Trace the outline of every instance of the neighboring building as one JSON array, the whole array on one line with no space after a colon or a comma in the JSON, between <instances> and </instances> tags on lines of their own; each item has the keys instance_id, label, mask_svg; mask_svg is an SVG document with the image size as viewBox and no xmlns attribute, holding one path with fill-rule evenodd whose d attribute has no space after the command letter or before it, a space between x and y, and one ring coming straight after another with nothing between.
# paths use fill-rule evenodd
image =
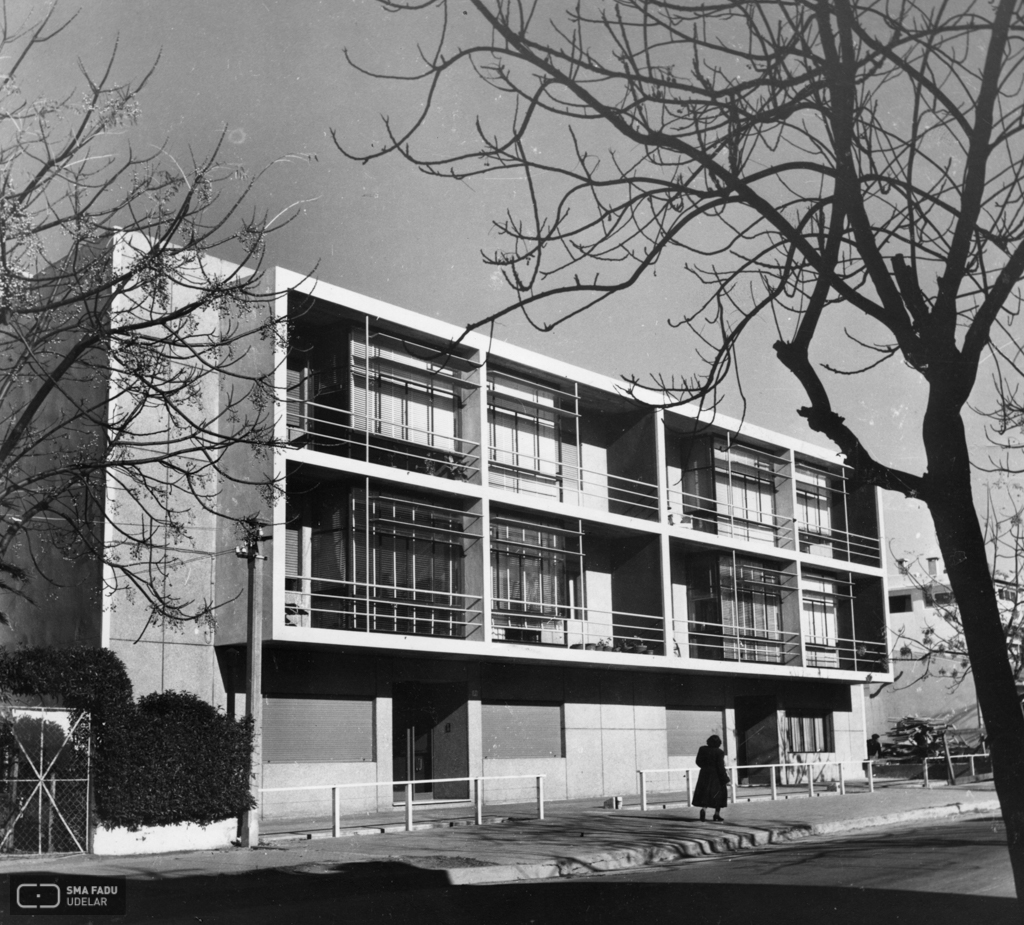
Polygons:
<instances>
[{"instance_id":1,"label":"neighboring building","mask_svg":"<svg viewBox=\"0 0 1024 925\"><path fill-rule=\"evenodd\" d=\"M619 382L456 327L279 269L268 281L289 324L289 347L265 339L243 362L277 370L281 409L277 427L288 448L265 462L237 449L236 465L276 476L284 487L265 546L262 787L493 775L546 774L546 797L562 799L637 792L637 770L691 765L697 748L712 732L722 735L731 764L865 757L862 684L890 678L878 492L849 484L837 454L720 416L707 421L688 408L657 410L628 397ZM97 644L111 645L126 659L139 691L175 687L192 690L236 713L244 712L245 563L229 553L238 541L229 523L200 519L192 567L178 577L222 602L215 633L148 630L136 646L140 615L121 602L105 600ZM305 815L329 808L326 791L266 795L264 816ZM383 787L342 790L345 811L391 807L404 793ZM222 507L235 515L259 508L255 493L225 484ZM419 785L417 799L467 799L466 783ZM532 780L488 784L488 801L528 797Z\"/></svg>"},{"instance_id":2,"label":"neighboring building","mask_svg":"<svg viewBox=\"0 0 1024 925\"><path fill-rule=\"evenodd\" d=\"M900 719L908 717L930 718L954 724L966 744L979 745L980 718L973 676L966 669L963 655L940 651L957 633L943 617L956 605L939 558L928 558L926 569L909 568L905 560L899 560L897 573L888 576L888 597L891 659L894 677L891 682L867 685L865 692L865 714L869 733L885 734ZM1014 606L1017 591L1011 584L997 580L997 593L1003 606Z\"/></svg>"}]
</instances>

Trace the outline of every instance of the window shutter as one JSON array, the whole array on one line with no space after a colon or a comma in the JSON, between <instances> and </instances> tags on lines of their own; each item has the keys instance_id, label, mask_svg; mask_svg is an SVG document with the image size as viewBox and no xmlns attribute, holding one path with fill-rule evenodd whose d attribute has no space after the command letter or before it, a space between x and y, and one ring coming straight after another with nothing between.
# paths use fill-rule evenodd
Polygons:
<instances>
[{"instance_id":1,"label":"window shutter","mask_svg":"<svg viewBox=\"0 0 1024 925\"><path fill-rule=\"evenodd\" d=\"M723 739L723 714L721 708L684 708L668 707L665 712L668 749L668 756L694 758L700 746L705 745L707 738L714 734Z\"/></svg>"},{"instance_id":2,"label":"window shutter","mask_svg":"<svg viewBox=\"0 0 1024 925\"><path fill-rule=\"evenodd\" d=\"M311 565L312 577L316 578L342 581L347 578L346 558L346 518L347 496L345 492L340 490L325 490L319 497L315 509L315 519L311 539Z\"/></svg>"},{"instance_id":3,"label":"window shutter","mask_svg":"<svg viewBox=\"0 0 1024 925\"><path fill-rule=\"evenodd\" d=\"M268 696L264 700L263 735L263 753L265 761L328 762L368 762L374 760L373 700L369 699L323 699Z\"/></svg>"},{"instance_id":4,"label":"window shutter","mask_svg":"<svg viewBox=\"0 0 1024 925\"><path fill-rule=\"evenodd\" d=\"M499 759L564 757L562 710L561 704L492 702L483 702L482 708L483 749L485 758Z\"/></svg>"}]
</instances>

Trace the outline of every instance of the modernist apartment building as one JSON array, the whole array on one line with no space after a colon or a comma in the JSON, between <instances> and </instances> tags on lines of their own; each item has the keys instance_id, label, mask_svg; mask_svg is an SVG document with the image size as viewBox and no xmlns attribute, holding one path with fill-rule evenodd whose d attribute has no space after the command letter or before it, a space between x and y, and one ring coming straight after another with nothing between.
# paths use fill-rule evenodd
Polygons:
<instances>
[{"instance_id":1,"label":"modernist apartment building","mask_svg":"<svg viewBox=\"0 0 1024 925\"><path fill-rule=\"evenodd\" d=\"M630 398L617 381L481 336L460 337L459 328L285 271L277 271L278 310L288 315L289 345L278 347L279 434L288 447L276 457L276 475L285 488L270 530L264 604L263 787L544 773L549 799L636 793L638 769L691 766L696 749L712 732L723 736L731 764L863 756L865 736L860 684L890 678L878 494L849 483L837 455L755 427L699 418L686 409L658 410ZM228 700L243 689L245 627L240 606L220 618L215 641ZM262 808L268 818L326 810L327 793L268 793ZM344 790L346 811L383 807L405 799L401 787ZM464 782L416 786L416 800L469 798ZM524 780L489 784L488 800L526 797L534 783Z\"/></svg>"},{"instance_id":2,"label":"modernist apartment building","mask_svg":"<svg viewBox=\"0 0 1024 925\"><path fill-rule=\"evenodd\" d=\"M234 368L276 369L278 438L286 448L263 459L235 450L239 471L275 475L282 490L263 543L263 788L339 783L382 784L342 791L346 812L388 807L405 799L395 780L544 774L548 799L636 793L637 770L691 766L698 746L712 733L722 735L730 764L864 758L862 684L890 680L879 501L876 490L851 484L836 454L750 425L680 409L658 410L625 394L620 382L423 316L283 270L267 279L289 337L260 340ZM64 563L63 574L76 576L24 610L15 630L0 626L0 643L88 644L113 648L127 664L137 694L166 689L189 690L234 713L245 712L246 563L232 554L238 540L230 522L198 509L177 570L168 576L178 596L216 602L217 626L174 629L153 625L139 603L112 598L96 565ZM328 792L267 793L261 807L268 818L328 811ZM225 513L239 516L260 508L254 491L226 482L218 500ZM417 784L416 800L469 798L466 783ZM532 780L489 783L487 801L529 797Z\"/></svg>"}]
</instances>

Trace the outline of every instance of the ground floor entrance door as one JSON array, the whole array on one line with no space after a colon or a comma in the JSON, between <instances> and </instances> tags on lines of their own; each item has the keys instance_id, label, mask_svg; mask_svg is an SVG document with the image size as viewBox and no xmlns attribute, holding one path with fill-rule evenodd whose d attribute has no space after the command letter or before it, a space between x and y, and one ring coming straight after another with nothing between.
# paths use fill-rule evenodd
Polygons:
<instances>
[{"instance_id":1,"label":"ground floor entrance door","mask_svg":"<svg viewBox=\"0 0 1024 925\"><path fill-rule=\"evenodd\" d=\"M430 783L433 779L463 777L469 774L467 692L465 683L399 682L393 686L393 780L398 781L419 781L414 786L414 799L419 801L469 799L469 785L466 781ZM395 786L395 802L405 803L405 787Z\"/></svg>"},{"instance_id":2,"label":"ground floor entrance door","mask_svg":"<svg viewBox=\"0 0 1024 925\"><path fill-rule=\"evenodd\" d=\"M737 697L735 701L736 730L738 750L737 762L740 766L777 764L779 760L779 737L777 703L775 696ZM751 784L769 784L771 777L768 768L740 772L739 781Z\"/></svg>"}]
</instances>

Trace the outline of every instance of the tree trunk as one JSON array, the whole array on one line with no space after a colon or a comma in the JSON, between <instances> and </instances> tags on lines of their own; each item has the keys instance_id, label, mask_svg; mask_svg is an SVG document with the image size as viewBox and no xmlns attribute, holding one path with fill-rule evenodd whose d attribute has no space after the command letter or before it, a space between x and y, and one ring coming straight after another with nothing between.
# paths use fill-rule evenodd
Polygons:
<instances>
[{"instance_id":1,"label":"tree trunk","mask_svg":"<svg viewBox=\"0 0 1024 925\"><path fill-rule=\"evenodd\" d=\"M951 588L959 608L979 702L991 748L993 772L1007 834L1008 845L1018 898L1024 896L1024 719L1008 657L1007 644L988 561L988 552L973 499L966 439L959 415L944 415L939 427L925 427L925 444L929 459L927 502L933 520Z\"/></svg>"}]
</instances>

